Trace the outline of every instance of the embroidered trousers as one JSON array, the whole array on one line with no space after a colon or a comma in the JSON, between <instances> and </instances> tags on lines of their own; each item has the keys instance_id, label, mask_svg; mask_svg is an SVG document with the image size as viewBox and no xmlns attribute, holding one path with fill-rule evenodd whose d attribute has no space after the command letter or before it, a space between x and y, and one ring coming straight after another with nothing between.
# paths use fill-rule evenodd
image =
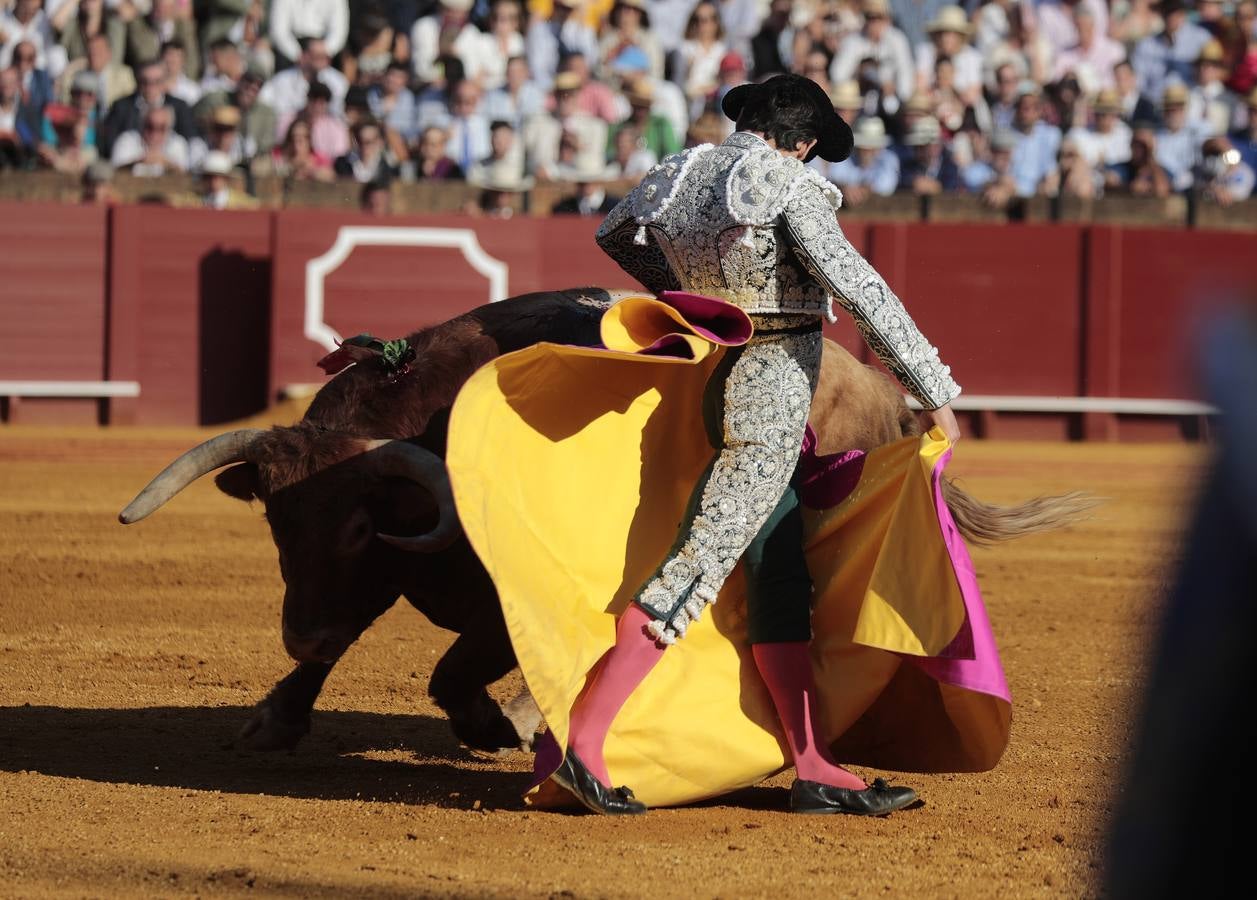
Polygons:
<instances>
[{"instance_id":1,"label":"embroidered trousers","mask_svg":"<svg viewBox=\"0 0 1257 900\"><path fill-rule=\"evenodd\" d=\"M710 380L704 403L704 417L717 454L697 487L672 551L637 596L637 603L655 619L648 629L662 643L673 643L717 596L720 588L745 553L748 564L748 610L753 640L763 640L766 628L775 639L806 640L808 636L811 586L803 556L800 510L791 486L819 373L822 343L819 319L811 316L751 316L757 332L745 346L728 351Z\"/></svg>"}]
</instances>

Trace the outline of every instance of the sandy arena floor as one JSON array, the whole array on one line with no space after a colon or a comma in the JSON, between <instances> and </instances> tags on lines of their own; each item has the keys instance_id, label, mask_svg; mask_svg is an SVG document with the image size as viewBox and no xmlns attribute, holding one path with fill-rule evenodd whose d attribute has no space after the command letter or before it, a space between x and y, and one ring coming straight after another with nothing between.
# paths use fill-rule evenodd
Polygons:
<instances>
[{"instance_id":1,"label":"sandy arena floor","mask_svg":"<svg viewBox=\"0 0 1257 900\"><path fill-rule=\"evenodd\" d=\"M793 817L784 812L789 775L716 802L624 820L528 811L519 800L531 759L520 752L488 760L462 750L426 696L427 678L448 637L409 608L396 607L365 635L333 674L315 713L313 732L294 754L248 754L231 745L249 710L290 667L278 637L281 585L273 546L259 512L218 494L206 478L140 526L121 527L116 512L169 459L209 433L195 431L0 429L0 895L537 896L1082 896L1098 891L1099 851L1160 591L1174 563L1177 531L1204 458L1198 447L962 444L952 468L976 495L999 503L1077 487L1112 499L1084 526L974 553L1016 702L1013 741L1001 765L990 774L900 778L920 790L928 805L884 819Z\"/></svg>"}]
</instances>

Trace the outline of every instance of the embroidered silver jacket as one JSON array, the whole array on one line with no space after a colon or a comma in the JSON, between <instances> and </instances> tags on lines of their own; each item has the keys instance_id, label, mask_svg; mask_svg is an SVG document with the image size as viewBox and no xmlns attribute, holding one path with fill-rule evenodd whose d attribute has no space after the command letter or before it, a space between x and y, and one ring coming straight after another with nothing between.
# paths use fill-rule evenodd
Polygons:
<instances>
[{"instance_id":1,"label":"embroidered silver jacket","mask_svg":"<svg viewBox=\"0 0 1257 900\"><path fill-rule=\"evenodd\" d=\"M884 280L844 237L835 213L842 200L840 190L798 160L781 155L756 135L736 131L722 145L701 145L666 158L609 214L597 233L598 244L627 272L652 291L681 290L718 297L755 314L822 314L833 322L832 299L836 299L853 317L865 341L908 391L929 410L945 405L961 390Z\"/></svg>"}]
</instances>

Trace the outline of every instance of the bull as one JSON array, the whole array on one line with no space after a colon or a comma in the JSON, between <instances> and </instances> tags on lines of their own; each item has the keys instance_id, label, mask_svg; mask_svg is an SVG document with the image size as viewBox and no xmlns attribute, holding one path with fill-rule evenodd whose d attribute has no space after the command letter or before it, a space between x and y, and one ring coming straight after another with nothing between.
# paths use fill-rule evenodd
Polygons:
<instances>
[{"instance_id":1,"label":"bull","mask_svg":"<svg viewBox=\"0 0 1257 900\"><path fill-rule=\"evenodd\" d=\"M449 412L458 390L474 371L494 357L541 341L590 346L599 343L599 319L616 296L599 288L528 294L485 306L407 336L414 353L408 372L383 379L377 367L358 365L347 369L321 387L301 421L292 426L228 431L186 452L153 479L119 515L123 525L141 521L195 480L217 469L216 486L230 497L263 503L285 583L282 617L283 645L298 665L263 698L240 733L244 745L257 750L292 749L309 730L312 707L338 659L379 615L404 596L422 615L458 635L432 671L428 692L464 745L487 751L530 744L539 716L526 693L502 710L486 689L517 666L492 581L460 529L443 460ZM887 376L859 363L839 346L827 340L812 419L822 450L867 449L919 432L921 426ZM1086 507L1086 499L1075 495L1037 499L1013 508L989 507L947 482L944 494L964 536L979 543L1001 540L1065 524Z\"/></svg>"}]
</instances>

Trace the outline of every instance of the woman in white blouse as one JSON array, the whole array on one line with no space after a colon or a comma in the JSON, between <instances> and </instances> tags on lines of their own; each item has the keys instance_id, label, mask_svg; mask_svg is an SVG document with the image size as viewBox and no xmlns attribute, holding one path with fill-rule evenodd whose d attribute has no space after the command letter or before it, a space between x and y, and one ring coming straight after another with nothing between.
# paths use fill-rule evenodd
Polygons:
<instances>
[{"instance_id":1,"label":"woman in white blouse","mask_svg":"<svg viewBox=\"0 0 1257 900\"><path fill-rule=\"evenodd\" d=\"M705 0L695 7L686 26L685 38L680 49L682 83L691 108L691 117L696 118L705 105L708 98L716 89L719 79L719 65L728 50L718 9L715 3Z\"/></svg>"},{"instance_id":2,"label":"woman in white blouse","mask_svg":"<svg viewBox=\"0 0 1257 900\"><path fill-rule=\"evenodd\" d=\"M512 58L525 55L525 42L521 30L523 22L523 10L519 0L493 0L488 21L489 31L482 35L479 62L482 85L487 91L505 85L507 61Z\"/></svg>"}]
</instances>

